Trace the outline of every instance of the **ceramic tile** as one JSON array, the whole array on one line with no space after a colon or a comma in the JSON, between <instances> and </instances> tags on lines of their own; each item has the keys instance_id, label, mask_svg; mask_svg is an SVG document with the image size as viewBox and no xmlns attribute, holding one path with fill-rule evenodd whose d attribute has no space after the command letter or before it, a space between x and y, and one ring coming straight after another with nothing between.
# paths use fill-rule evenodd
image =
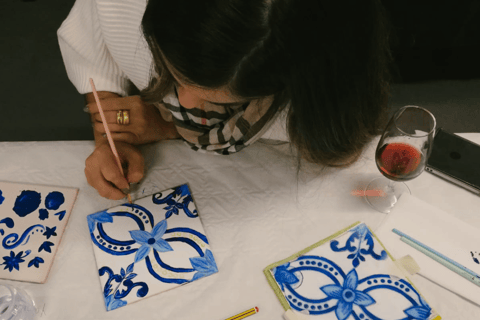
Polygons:
<instances>
[{"instance_id":1,"label":"ceramic tile","mask_svg":"<svg viewBox=\"0 0 480 320\"><path fill-rule=\"evenodd\" d=\"M89 215L87 219L100 279L101 288L107 311L115 309L218 272L216 264L191 194L187 184L136 200L132 204L126 203L119 206Z\"/></svg>"},{"instance_id":2,"label":"ceramic tile","mask_svg":"<svg viewBox=\"0 0 480 320\"><path fill-rule=\"evenodd\" d=\"M0 237L1 241L0 256L3 260L0 266L0 278L7 279L41 283L46 281L77 195L78 189L72 188L22 184L18 183L0 182Z\"/></svg>"},{"instance_id":3,"label":"ceramic tile","mask_svg":"<svg viewBox=\"0 0 480 320\"><path fill-rule=\"evenodd\" d=\"M384 249L365 224L361 223L336 238L310 250L293 259L270 270L271 275L292 310L313 319L349 320L368 319L419 319L424 320L436 318L436 314L389 257Z\"/></svg>"}]
</instances>

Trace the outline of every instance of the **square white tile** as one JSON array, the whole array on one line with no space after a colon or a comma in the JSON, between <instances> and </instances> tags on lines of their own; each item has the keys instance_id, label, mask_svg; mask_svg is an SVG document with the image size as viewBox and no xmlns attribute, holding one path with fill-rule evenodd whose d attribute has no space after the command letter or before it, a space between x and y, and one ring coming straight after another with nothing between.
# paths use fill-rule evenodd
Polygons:
<instances>
[{"instance_id":1,"label":"square white tile","mask_svg":"<svg viewBox=\"0 0 480 320\"><path fill-rule=\"evenodd\" d=\"M128 203L89 215L87 219L100 279L102 293L107 311L109 311L218 272L215 261L188 186L184 184L137 200L132 204Z\"/></svg>"},{"instance_id":2,"label":"square white tile","mask_svg":"<svg viewBox=\"0 0 480 320\"><path fill-rule=\"evenodd\" d=\"M23 281L41 283L46 282L51 267L79 189L72 188L5 182L0 182L0 235L1 243L0 254L2 258L0 266L0 278Z\"/></svg>"}]
</instances>

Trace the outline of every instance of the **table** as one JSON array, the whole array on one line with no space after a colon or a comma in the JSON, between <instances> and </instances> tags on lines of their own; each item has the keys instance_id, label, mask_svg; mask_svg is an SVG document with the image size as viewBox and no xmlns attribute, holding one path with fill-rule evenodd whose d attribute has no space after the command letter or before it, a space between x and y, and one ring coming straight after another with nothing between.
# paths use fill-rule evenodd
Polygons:
<instances>
[{"instance_id":1,"label":"table","mask_svg":"<svg viewBox=\"0 0 480 320\"><path fill-rule=\"evenodd\" d=\"M285 258L298 251L357 221L363 221L374 231L387 215L375 211L368 206L363 198L351 195L352 190L363 188L372 178L381 176L374 162L374 153L377 137L353 167L346 169L328 168L322 172L312 165L306 165L298 175L288 144L276 145L258 142L237 154L223 156L195 153L181 141L166 141L141 147L146 159L147 174L139 188L145 195L185 183L190 187L219 269L219 273L110 312L106 312L86 220L86 215L123 203L102 198L87 183L84 173L85 160L94 149L92 141L46 142L0 142L0 180L6 181L77 187L80 191L46 284L34 284L1 280L26 289L37 300L38 308L36 319L149 319L201 320L224 319L255 306L261 310L252 320L281 320L284 312L276 296L269 286L262 271L267 265ZM480 197L424 171L418 178L407 183L415 197L453 214L465 222L480 228ZM412 280L434 308L446 319L465 320L480 318L480 307L420 276L412 276ZM459 134L480 144L480 133Z\"/></svg>"}]
</instances>

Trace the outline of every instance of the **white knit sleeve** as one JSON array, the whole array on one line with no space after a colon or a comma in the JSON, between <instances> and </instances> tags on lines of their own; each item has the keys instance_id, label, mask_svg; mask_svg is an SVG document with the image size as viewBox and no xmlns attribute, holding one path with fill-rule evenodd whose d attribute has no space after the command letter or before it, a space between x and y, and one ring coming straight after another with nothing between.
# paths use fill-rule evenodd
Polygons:
<instances>
[{"instance_id":1,"label":"white knit sleeve","mask_svg":"<svg viewBox=\"0 0 480 320\"><path fill-rule=\"evenodd\" d=\"M286 123L289 106L287 106L282 110L268 130L262 135L261 139L276 140L289 142L289 140L286 128Z\"/></svg>"},{"instance_id":2,"label":"white knit sleeve","mask_svg":"<svg viewBox=\"0 0 480 320\"><path fill-rule=\"evenodd\" d=\"M60 48L66 69L68 77L81 95L92 91L88 78L93 78L97 91L107 91L116 93L125 96L128 84L126 75L121 70L112 57L102 35L102 29L95 0L77 0L74 5L68 16L57 32Z\"/></svg>"}]
</instances>

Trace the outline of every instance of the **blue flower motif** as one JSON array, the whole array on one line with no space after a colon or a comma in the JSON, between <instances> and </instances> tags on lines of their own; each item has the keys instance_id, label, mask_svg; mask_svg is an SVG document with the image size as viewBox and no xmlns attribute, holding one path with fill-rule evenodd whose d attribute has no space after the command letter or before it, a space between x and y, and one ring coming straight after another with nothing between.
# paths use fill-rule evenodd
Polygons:
<instances>
[{"instance_id":1,"label":"blue flower motif","mask_svg":"<svg viewBox=\"0 0 480 320\"><path fill-rule=\"evenodd\" d=\"M42 263L44 263L44 260L40 257L35 257L35 258L31 260L28 264L28 267L31 267L32 265L36 267L37 268L39 268L39 264Z\"/></svg>"},{"instance_id":2,"label":"blue flower motif","mask_svg":"<svg viewBox=\"0 0 480 320\"><path fill-rule=\"evenodd\" d=\"M56 232L54 231L56 231L56 227L51 228L47 227L46 226L46 230L43 234L48 240L50 237L51 236L57 236Z\"/></svg>"},{"instance_id":3,"label":"blue flower motif","mask_svg":"<svg viewBox=\"0 0 480 320\"><path fill-rule=\"evenodd\" d=\"M404 313L413 318L417 320L427 320L431 313L431 309L422 297L420 295L420 301L422 306L418 306L407 308L409 309L404 310Z\"/></svg>"},{"instance_id":4,"label":"blue flower motif","mask_svg":"<svg viewBox=\"0 0 480 320\"><path fill-rule=\"evenodd\" d=\"M132 238L134 240L141 245L137 252L135 256L134 262L136 263L140 261L146 257L149 253L151 248L159 252L173 251L170 245L164 240L162 238L167 228L167 220L162 220L161 222L157 223L154 227L151 232L144 231L140 230L129 231Z\"/></svg>"},{"instance_id":5,"label":"blue flower motif","mask_svg":"<svg viewBox=\"0 0 480 320\"><path fill-rule=\"evenodd\" d=\"M15 255L14 251L10 251L10 256L5 256L3 257L4 261L5 262L0 265L5 265L4 270L9 269L10 273L14 268L19 271L19 264L25 261L26 260L22 259L29 255L31 251L27 249L25 256L21 256L23 255L23 251L21 251L17 254Z\"/></svg>"},{"instance_id":6,"label":"blue flower motif","mask_svg":"<svg viewBox=\"0 0 480 320\"><path fill-rule=\"evenodd\" d=\"M105 300L107 311L110 311L121 307L126 305L127 303L127 302L120 299L116 299L112 296L114 295L112 294L108 296L107 296Z\"/></svg>"},{"instance_id":7,"label":"blue flower motif","mask_svg":"<svg viewBox=\"0 0 480 320\"><path fill-rule=\"evenodd\" d=\"M204 257L196 257L190 258L190 261L192 266L197 272L193 277L191 281L194 281L200 278L208 276L217 272L218 272L218 269L215 262L212 252L208 249L207 249Z\"/></svg>"},{"instance_id":8,"label":"blue flower motif","mask_svg":"<svg viewBox=\"0 0 480 320\"><path fill-rule=\"evenodd\" d=\"M38 252L42 252L40 251L45 250L47 252L51 253L51 246L55 245L54 244L54 243L48 241L44 241L46 242L42 242L44 243L39 247Z\"/></svg>"},{"instance_id":9,"label":"blue flower motif","mask_svg":"<svg viewBox=\"0 0 480 320\"><path fill-rule=\"evenodd\" d=\"M353 309L353 305L366 306L376 303L376 302L372 297L367 294L360 291L356 290L358 283L358 276L355 269L352 269L347 275L344 282L343 286L333 285L327 285L320 288L328 297L338 300L337 306L335 312L338 320L343 320L347 319L350 315Z\"/></svg>"},{"instance_id":10,"label":"blue flower motif","mask_svg":"<svg viewBox=\"0 0 480 320\"><path fill-rule=\"evenodd\" d=\"M174 189L174 195L180 195L180 197L182 197L190 194L189 189L187 184L185 184L180 186Z\"/></svg>"},{"instance_id":11,"label":"blue flower motif","mask_svg":"<svg viewBox=\"0 0 480 320\"><path fill-rule=\"evenodd\" d=\"M299 280L293 273L286 269L289 267L290 263L285 264L277 267L273 270L275 279L280 286L282 291L284 290L284 286L285 284L289 284L291 285L297 283Z\"/></svg>"},{"instance_id":12,"label":"blue flower motif","mask_svg":"<svg viewBox=\"0 0 480 320\"><path fill-rule=\"evenodd\" d=\"M93 214L91 214L87 216L88 226L91 234L94 230L95 230L97 221L98 222L105 223L109 222L111 223L113 222L113 218L108 214L106 210Z\"/></svg>"}]
</instances>

